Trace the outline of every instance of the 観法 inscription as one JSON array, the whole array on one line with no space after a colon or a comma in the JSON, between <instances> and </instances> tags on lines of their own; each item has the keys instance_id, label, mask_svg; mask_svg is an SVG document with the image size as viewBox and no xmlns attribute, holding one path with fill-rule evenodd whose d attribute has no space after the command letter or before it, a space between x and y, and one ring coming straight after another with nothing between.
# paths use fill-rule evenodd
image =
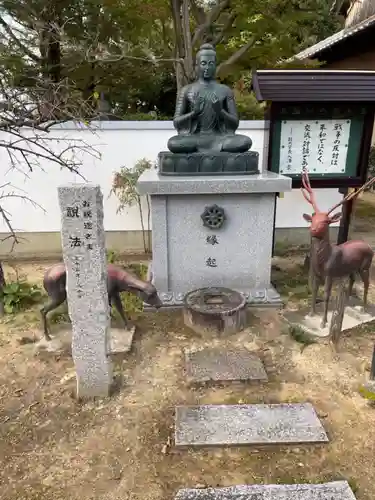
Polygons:
<instances>
[{"instance_id":1,"label":"\u89b3\u6cd5 inscription","mask_svg":"<svg viewBox=\"0 0 375 500\"><path fill-rule=\"evenodd\" d=\"M307 168L311 173L322 174L343 174L346 169L346 164L351 123L350 119L323 119L321 120L283 120L281 124L279 170L280 174L300 174L302 168Z\"/></svg>"}]
</instances>

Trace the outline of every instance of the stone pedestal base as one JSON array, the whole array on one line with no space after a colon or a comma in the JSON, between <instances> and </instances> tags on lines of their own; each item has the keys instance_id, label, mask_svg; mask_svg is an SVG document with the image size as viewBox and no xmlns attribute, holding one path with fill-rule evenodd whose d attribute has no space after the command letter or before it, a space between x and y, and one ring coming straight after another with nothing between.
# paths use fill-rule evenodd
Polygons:
<instances>
[{"instance_id":1,"label":"stone pedestal base","mask_svg":"<svg viewBox=\"0 0 375 500\"><path fill-rule=\"evenodd\" d=\"M150 194L151 200L153 261L149 277L157 289L164 306L171 307L181 307L185 295L193 290L210 287L223 287L243 293L250 306L280 306L281 298L270 284L276 193L291 190L291 179L269 172L258 175L226 176L162 176L153 169L143 173L136 186L140 194Z\"/></svg>"},{"instance_id":2,"label":"stone pedestal base","mask_svg":"<svg viewBox=\"0 0 375 500\"><path fill-rule=\"evenodd\" d=\"M160 175L192 175L197 176L202 175L225 174L242 175L259 174L258 166L259 160L259 153L252 151L242 153L227 153L223 152L182 154L176 154L168 152L161 152L158 156L159 171Z\"/></svg>"},{"instance_id":3,"label":"stone pedestal base","mask_svg":"<svg viewBox=\"0 0 375 500\"><path fill-rule=\"evenodd\" d=\"M242 294L246 299L246 303L247 307L266 308L278 308L284 306L280 295L272 285L270 285L266 288L262 287L256 288L243 288L235 287L232 289ZM187 292L171 291L169 290L165 291L158 289L158 290L162 305L161 309L165 308L176 309L181 309L184 305L184 298ZM155 281L152 269L152 262L150 262L148 267L147 280L148 280L155 284ZM144 310L147 311L154 310L154 308L146 303L143 303ZM215 286L214 282L212 285Z\"/></svg>"}]
</instances>

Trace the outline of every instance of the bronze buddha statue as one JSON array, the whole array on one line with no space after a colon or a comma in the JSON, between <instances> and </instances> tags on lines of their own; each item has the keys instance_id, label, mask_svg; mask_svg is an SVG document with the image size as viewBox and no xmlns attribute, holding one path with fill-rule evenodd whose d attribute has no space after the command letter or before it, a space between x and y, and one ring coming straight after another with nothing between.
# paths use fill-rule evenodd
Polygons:
<instances>
[{"instance_id":1,"label":"bronze buddha statue","mask_svg":"<svg viewBox=\"0 0 375 500\"><path fill-rule=\"evenodd\" d=\"M197 54L196 65L198 78L196 82L183 87L178 96L174 119L174 125L179 134L168 140L168 149L173 153L185 154L201 152L213 152L244 153L250 149L252 142L248 136L234 134L238 127L239 121L233 92L228 86L215 82L216 66L216 50L211 44L203 44Z\"/></svg>"}]
</instances>

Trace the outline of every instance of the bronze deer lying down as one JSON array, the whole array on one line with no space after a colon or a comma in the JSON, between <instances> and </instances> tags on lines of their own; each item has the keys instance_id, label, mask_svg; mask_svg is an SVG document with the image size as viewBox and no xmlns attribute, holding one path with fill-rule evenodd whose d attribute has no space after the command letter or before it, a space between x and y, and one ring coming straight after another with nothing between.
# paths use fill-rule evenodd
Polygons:
<instances>
[{"instance_id":1,"label":"bronze deer lying down","mask_svg":"<svg viewBox=\"0 0 375 500\"><path fill-rule=\"evenodd\" d=\"M331 215L334 210L349 200L354 198L371 184L375 182L375 178L370 180L357 191L349 194L326 212L320 211L317 205L314 193L311 187L307 170L305 168L302 173L302 193L307 202L314 208L313 215L303 214L303 218L310 223L311 245L311 264L314 277L312 288L311 315L316 314L316 303L319 286L324 283L324 312L321 324L321 328L325 327L327 323L328 306L331 294L333 279L349 277L349 296L351 296L356 274L360 276L364 284L363 307L366 308L368 292L370 281L370 269L374 253L371 247L362 240L350 240L339 245L331 245L329 238L329 225L340 220L342 213L336 213Z\"/></svg>"},{"instance_id":2,"label":"bronze deer lying down","mask_svg":"<svg viewBox=\"0 0 375 500\"><path fill-rule=\"evenodd\" d=\"M107 282L109 305L114 305L123 321L125 329L128 324L123 309L120 294L121 292L128 291L138 295L148 304L156 308L160 308L162 304L156 289L152 283L142 280L121 268L108 263L107 270ZM43 284L50 300L41 310L44 334L46 341L51 339L48 330L47 321L46 317L48 312L53 311L67 299L66 288L66 271L64 263L59 263L47 269L44 276Z\"/></svg>"}]
</instances>

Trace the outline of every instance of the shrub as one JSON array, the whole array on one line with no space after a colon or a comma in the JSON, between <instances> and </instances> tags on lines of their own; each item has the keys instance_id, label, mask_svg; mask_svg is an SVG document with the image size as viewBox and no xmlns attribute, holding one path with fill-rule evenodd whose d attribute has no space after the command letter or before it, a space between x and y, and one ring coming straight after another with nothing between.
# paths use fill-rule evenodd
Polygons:
<instances>
[{"instance_id":1,"label":"shrub","mask_svg":"<svg viewBox=\"0 0 375 500\"><path fill-rule=\"evenodd\" d=\"M4 309L5 313L10 314L17 312L39 302L42 296L42 292L39 286L35 284L32 284L26 281L14 281L4 285L1 293L1 297L4 304Z\"/></svg>"}]
</instances>

